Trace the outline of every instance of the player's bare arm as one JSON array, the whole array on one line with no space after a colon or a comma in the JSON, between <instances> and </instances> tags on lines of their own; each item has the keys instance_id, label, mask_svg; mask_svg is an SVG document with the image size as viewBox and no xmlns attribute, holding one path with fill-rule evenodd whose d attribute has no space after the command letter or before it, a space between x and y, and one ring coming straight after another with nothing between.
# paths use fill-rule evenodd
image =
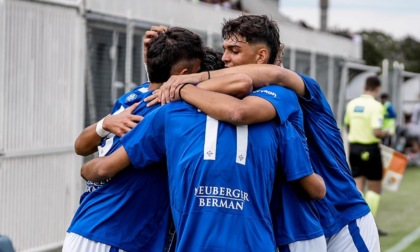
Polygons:
<instances>
[{"instance_id":1,"label":"player's bare arm","mask_svg":"<svg viewBox=\"0 0 420 252\"><path fill-rule=\"evenodd\" d=\"M308 195L311 199L319 200L324 198L324 197L326 193L326 189L324 181L320 175L314 173L310 175L298 180L298 181L300 185Z\"/></svg>"},{"instance_id":2,"label":"player's bare arm","mask_svg":"<svg viewBox=\"0 0 420 252\"><path fill-rule=\"evenodd\" d=\"M233 74L224 77L214 78L200 82L197 86L203 89L210 91L218 92L230 95L238 98L242 98L249 94L253 90L252 81L247 74ZM179 91L175 92L173 97L170 97L169 92L169 86L165 82L160 89L153 92L153 94L146 98L144 101L149 103L147 106L151 106L155 104L160 102L160 97L163 96L166 100L168 96L171 101L179 100ZM167 103L165 101L163 104Z\"/></svg>"},{"instance_id":3,"label":"player's bare arm","mask_svg":"<svg viewBox=\"0 0 420 252\"><path fill-rule=\"evenodd\" d=\"M132 114L134 110L139 104L140 103L135 103L120 113L119 114L109 115L104 119L103 124L103 129L112 133L120 137L121 137L127 133L137 125L144 118L141 116Z\"/></svg>"},{"instance_id":4,"label":"player's bare arm","mask_svg":"<svg viewBox=\"0 0 420 252\"><path fill-rule=\"evenodd\" d=\"M262 98L253 96L248 96L243 99L242 100L231 96L198 88L192 85L187 85L182 88L181 92L182 99L216 119L237 125L241 125L257 123L268 121L275 118L277 115L274 106L268 101Z\"/></svg>"},{"instance_id":5,"label":"player's bare arm","mask_svg":"<svg viewBox=\"0 0 420 252\"><path fill-rule=\"evenodd\" d=\"M373 131L373 135L378 138L382 139L383 138L389 137L391 135L389 131L388 130L378 129L374 129Z\"/></svg>"},{"instance_id":6,"label":"player's bare arm","mask_svg":"<svg viewBox=\"0 0 420 252\"><path fill-rule=\"evenodd\" d=\"M83 165L81 169L81 176L86 180L94 182L99 182L105 180L114 176L125 168L130 165L130 161L126 151L125 151L124 147L120 147L120 148L110 155L93 159Z\"/></svg>"},{"instance_id":7,"label":"player's bare arm","mask_svg":"<svg viewBox=\"0 0 420 252\"><path fill-rule=\"evenodd\" d=\"M102 123L102 128L103 130L114 134L120 137L124 135L138 124L142 120L143 116L133 115L132 113L134 109L139 105L136 103L126 109L122 112L118 114L113 115L109 115L105 117ZM97 128L97 122L85 128L77 138L74 145L75 151L78 155L87 156L96 152L98 147L101 143L104 136L99 136L96 130Z\"/></svg>"},{"instance_id":8,"label":"player's bare arm","mask_svg":"<svg viewBox=\"0 0 420 252\"><path fill-rule=\"evenodd\" d=\"M75 153L82 156L87 156L96 152L97 148L100 144L102 140L102 137L98 135L96 131L97 123L96 123L89 126L83 130L77 138L74 145Z\"/></svg>"},{"instance_id":9,"label":"player's bare arm","mask_svg":"<svg viewBox=\"0 0 420 252\"><path fill-rule=\"evenodd\" d=\"M303 81L297 73L283 67L267 64L249 64L247 65L241 65L213 71L210 71L210 74L203 72L195 74L179 76L172 76L166 83L165 89L169 89L169 92L164 99L169 101L170 97L174 97L178 87L183 84L189 82L195 83L204 81L210 78L222 77L228 75L241 73L246 74L251 78L255 89L271 84L277 84L293 90L300 96L305 96L305 86Z\"/></svg>"},{"instance_id":10,"label":"player's bare arm","mask_svg":"<svg viewBox=\"0 0 420 252\"><path fill-rule=\"evenodd\" d=\"M300 76L296 73L288 69L276 65L266 64L250 64L244 65L236 66L214 71L210 72L211 76L217 77L222 76L229 74L240 73L246 73L252 80L255 89L271 84L277 84L293 90L299 95L302 96L305 94L305 86Z\"/></svg>"}]
</instances>

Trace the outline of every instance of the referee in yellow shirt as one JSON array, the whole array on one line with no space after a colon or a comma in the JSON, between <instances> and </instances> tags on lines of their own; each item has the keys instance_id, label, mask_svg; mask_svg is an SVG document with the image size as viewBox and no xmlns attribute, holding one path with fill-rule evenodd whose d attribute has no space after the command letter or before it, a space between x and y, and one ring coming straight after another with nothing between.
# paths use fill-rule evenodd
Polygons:
<instances>
[{"instance_id":1,"label":"referee in yellow shirt","mask_svg":"<svg viewBox=\"0 0 420 252\"><path fill-rule=\"evenodd\" d=\"M383 174L383 168L379 144L381 138L389 137L390 133L382 130L384 116L382 104L374 98L380 93L380 80L375 75L366 79L364 92L361 96L350 101L347 106L344 121L345 125L349 127L348 139L350 144L349 153L349 159L353 177L354 177L358 189L363 193L367 182L367 190L364 197L370 208L374 217L377 213L382 187L381 182ZM379 235L386 235L385 232L379 231Z\"/></svg>"}]
</instances>

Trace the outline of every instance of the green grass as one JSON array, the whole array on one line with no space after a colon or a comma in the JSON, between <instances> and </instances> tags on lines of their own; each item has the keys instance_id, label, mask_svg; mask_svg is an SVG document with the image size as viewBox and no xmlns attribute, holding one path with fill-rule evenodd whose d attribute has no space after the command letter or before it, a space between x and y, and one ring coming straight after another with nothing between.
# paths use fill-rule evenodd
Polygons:
<instances>
[{"instance_id":1,"label":"green grass","mask_svg":"<svg viewBox=\"0 0 420 252\"><path fill-rule=\"evenodd\" d=\"M385 231L389 232L388 236L380 237L381 249L383 252L392 247L420 226L420 200L418 200L420 195L420 167L409 167L406 171L398 192L383 191L379 209L376 220L378 226ZM416 252L420 251L420 238L418 240L412 243L411 246L404 250L404 252Z\"/></svg>"}]
</instances>

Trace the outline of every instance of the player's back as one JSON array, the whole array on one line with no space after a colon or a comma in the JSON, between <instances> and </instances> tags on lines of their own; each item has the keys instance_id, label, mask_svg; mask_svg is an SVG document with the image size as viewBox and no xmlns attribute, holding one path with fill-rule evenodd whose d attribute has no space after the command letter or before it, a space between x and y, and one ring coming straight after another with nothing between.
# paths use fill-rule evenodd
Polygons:
<instances>
[{"instance_id":1,"label":"player's back","mask_svg":"<svg viewBox=\"0 0 420 252\"><path fill-rule=\"evenodd\" d=\"M324 199L316 202L320 215L326 237L331 236L350 222L367 214L370 210L360 193L357 189L346 159L346 155L342 138L331 108L326 99L318 83L311 78L301 75L306 87L307 93L306 97L300 97L300 102L304 115L305 132L308 140L308 145L312 164L315 172L322 176L327 188L327 193Z\"/></svg>"},{"instance_id":2,"label":"player's back","mask_svg":"<svg viewBox=\"0 0 420 252\"><path fill-rule=\"evenodd\" d=\"M122 171L108 181L101 183L88 183L87 191L83 194L80 205L67 232L73 232L92 240L104 243L128 251L138 251L142 250L155 251L160 251L164 249L170 212L166 165L158 164L148 169L136 170L130 167ZM132 114L145 116L159 106L147 107L143 100L154 91L148 89L148 82L119 97L113 108L112 114L119 113L136 102L141 102ZM121 146L120 137L110 134L102 143L99 148L100 156L109 155Z\"/></svg>"},{"instance_id":3,"label":"player's back","mask_svg":"<svg viewBox=\"0 0 420 252\"><path fill-rule=\"evenodd\" d=\"M165 120L165 138L170 186L172 210L178 233L178 251L274 251L275 246L269 209L269 203L272 191L276 167L279 138L275 121L252 125L236 126L218 121L200 112L195 108L183 102L176 102L168 105Z\"/></svg>"}]
</instances>

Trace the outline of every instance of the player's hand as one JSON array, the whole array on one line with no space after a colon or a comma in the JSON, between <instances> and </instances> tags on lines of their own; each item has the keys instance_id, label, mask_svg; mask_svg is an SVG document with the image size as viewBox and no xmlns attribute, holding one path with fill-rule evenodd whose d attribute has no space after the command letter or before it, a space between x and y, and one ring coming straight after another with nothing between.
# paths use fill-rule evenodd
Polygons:
<instances>
[{"instance_id":1,"label":"player's hand","mask_svg":"<svg viewBox=\"0 0 420 252\"><path fill-rule=\"evenodd\" d=\"M164 34L168 28L165 26L159 25L161 26L152 26L150 30L146 31L143 41L144 55L144 62L146 62L147 58L147 49L151 41L154 37L158 36L158 34L163 32Z\"/></svg>"},{"instance_id":2,"label":"player's hand","mask_svg":"<svg viewBox=\"0 0 420 252\"><path fill-rule=\"evenodd\" d=\"M156 90L149 96L144 99L144 102L147 102L147 107L150 107L156 104L160 103L159 94L160 94L160 90L158 89Z\"/></svg>"},{"instance_id":3,"label":"player's hand","mask_svg":"<svg viewBox=\"0 0 420 252\"><path fill-rule=\"evenodd\" d=\"M200 76L200 74L189 74L187 75L172 75L167 82L166 82L161 86L159 95L162 106L163 105L170 102L171 101L179 100L178 91L179 88L182 84L187 83L198 83L201 81Z\"/></svg>"},{"instance_id":4,"label":"player's hand","mask_svg":"<svg viewBox=\"0 0 420 252\"><path fill-rule=\"evenodd\" d=\"M143 117L142 116L134 115L132 113L135 108L139 105L139 103L135 103L120 113L118 114L113 115L109 115L104 118L103 125L104 130L108 131L120 137L124 135L137 125L138 123L142 121Z\"/></svg>"}]
</instances>

